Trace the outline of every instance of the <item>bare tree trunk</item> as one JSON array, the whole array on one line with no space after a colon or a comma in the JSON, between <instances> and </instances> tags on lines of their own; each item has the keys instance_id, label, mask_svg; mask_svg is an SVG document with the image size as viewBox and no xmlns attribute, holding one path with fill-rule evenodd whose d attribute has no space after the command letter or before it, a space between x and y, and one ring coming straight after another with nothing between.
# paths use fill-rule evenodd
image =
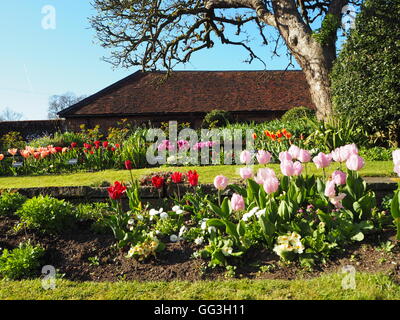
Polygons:
<instances>
[{"instance_id":1,"label":"bare tree trunk","mask_svg":"<svg viewBox=\"0 0 400 320\"><path fill-rule=\"evenodd\" d=\"M275 25L278 30L285 41L290 51L301 67L304 73L310 88L311 98L317 109L317 118L324 119L328 117L332 114L332 104L330 87L329 74L335 55L334 47L330 46L324 47L313 38L311 29L302 19L297 9L293 0L277 0L273 2L275 14Z\"/></svg>"}]
</instances>

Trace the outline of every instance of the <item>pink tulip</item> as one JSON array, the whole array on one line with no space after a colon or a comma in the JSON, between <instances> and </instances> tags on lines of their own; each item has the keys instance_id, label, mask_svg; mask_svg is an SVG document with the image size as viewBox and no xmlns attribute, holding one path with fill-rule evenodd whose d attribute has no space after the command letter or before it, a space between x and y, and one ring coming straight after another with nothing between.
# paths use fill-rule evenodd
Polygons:
<instances>
[{"instance_id":1,"label":"pink tulip","mask_svg":"<svg viewBox=\"0 0 400 320\"><path fill-rule=\"evenodd\" d=\"M302 162L302 163L306 163L311 161L311 153L309 151L302 149L301 149L299 153L298 160Z\"/></svg>"},{"instance_id":2,"label":"pink tulip","mask_svg":"<svg viewBox=\"0 0 400 320\"><path fill-rule=\"evenodd\" d=\"M400 163L400 149L398 149L394 151L393 150L392 155L393 159L393 163L396 164Z\"/></svg>"},{"instance_id":3,"label":"pink tulip","mask_svg":"<svg viewBox=\"0 0 400 320\"><path fill-rule=\"evenodd\" d=\"M281 162L280 166L282 174L286 176L293 176L295 175L295 171L294 164L292 161L285 161Z\"/></svg>"},{"instance_id":4,"label":"pink tulip","mask_svg":"<svg viewBox=\"0 0 400 320\"><path fill-rule=\"evenodd\" d=\"M278 190L279 186L279 180L275 177L271 177L273 176L269 177L264 181L263 186L266 193L270 194L274 193Z\"/></svg>"},{"instance_id":5,"label":"pink tulip","mask_svg":"<svg viewBox=\"0 0 400 320\"><path fill-rule=\"evenodd\" d=\"M400 161L398 163L397 161L397 165L396 163L394 167L394 172L398 174L399 178L400 176Z\"/></svg>"},{"instance_id":6,"label":"pink tulip","mask_svg":"<svg viewBox=\"0 0 400 320\"><path fill-rule=\"evenodd\" d=\"M343 208L342 201L346 196L346 194L345 193L341 193L338 195L330 198L330 202L338 209L339 209Z\"/></svg>"},{"instance_id":7,"label":"pink tulip","mask_svg":"<svg viewBox=\"0 0 400 320\"><path fill-rule=\"evenodd\" d=\"M290 154L292 158L292 160L299 159L299 157L301 149L298 147L294 145L291 145L288 151L289 155Z\"/></svg>"},{"instance_id":8,"label":"pink tulip","mask_svg":"<svg viewBox=\"0 0 400 320\"><path fill-rule=\"evenodd\" d=\"M313 161L316 166L318 169L325 168L329 166L332 160L332 158L331 154L325 154L321 152L317 155L317 156L313 158Z\"/></svg>"},{"instance_id":9,"label":"pink tulip","mask_svg":"<svg viewBox=\"0 0 400 320\"><path fill-rule=\"evenodd\" d=\"M242 179L249 179L253 177L253 169L249 167L242 167L244 168L240 168L239 172Z\"/></svg>"},{"instance_id":10,"label":"pink tulip","mask_svg":"<svg viewBox=\"0 0 400 320\"><path fill-rule=\"evenodd\" d=\"M352 154L346 162L346 165L349 170L357 171L363 168L365 163L364 162L363 158L359 156L356 154Z\"/></svg>"},{"instance_id":11,"label":"pink tulip","mask_svg":"<svg viewBox=\"0 0 400 320\"><path fill-rule=\"evenodd\" d=\"M284 152L280 152L279 155L279 159L281 162L286 161L292 161L292 157L290 153L286 151Z\"/></svg>"},{"instance_id":12,"label":"pink tulip","mask_svg":"<svg viewBox=\"0 0 400 320\"><path fill-rule=\"evenodd\" d=\"M240 157L240 162L244 164L248 164L252 161L251 160L252 157L250 152L246 150L245 150L241 152Z\"/></svg>"},{"instance_id":13,"label":"pink tulip","mask_svg":"<svg viewBox=\"0 0 400 320\"><path fill-rule=\"evenodd\" d=\"M298 176L301 175L301 174L303 170L303 164L302 166L301 162L297 161L293 163L294 171L294 176Z\"/></svg>"},{"instance_id":14,"label":"pink tulip","mask_svg":"<svg viewBox=\"0 0 400 320\"><path fill-rule=\"evenodd\" d=\"M326 183L325 191L324 192L325 196L331 198L336 196L336 191L335 187L336 185L334 181L332 180L331 180Z\"/></svg>"},{"instance_id":15,"label":"pink tulip","mask_svg":"<svg viewBox=\"0 0 400 320\"><path fill-rule=\"evenodd\" d=\"M273 169L267 168L260 168L257 173L257 176L254 177L255 182L258 184L263 184L266 179L270 177L276 177L276 175Z\"/></svg>"},{"instance_id":16,"label":"pink tulip","mask_svg":"<svg viewBox=\"0 0 400 320\"><path fill-rule=\"evenodd\" d=\"M332 181L334 181L336 185L342 185L346 184L346 180L347 176L346 173L343 172L338 170L335 170L332 174Z\"/></svg>"},{"instance_id":17,"label":"pink tulip","mask_svg":"<svg viewBox=\"0 0 400 320\"><path fill-rule=\"evenodd\" d=\"M245 208L245 204L244 200L242 196L236 193L235 192L232 196L231 201L231 205L233 210L236 211L244 210Z\"/></svg>"},{"instance_id":18,"label":"pink tulip","mask_svg":"<svg viewBox=\"0 0 400 320\"><path fill-rule=\"evenodd\" d=\"M355 154L357 154L358 156L359 151L356 145L353 143L354 144L349 144L344 146L344 147L347 151L349 154L349 156Z\"/></svg>"},{"instance_id":19,"label":"pink tulip","mask_svg":"<svg viewBox=\"0 0 400 320\"><path fill-rule=\"evenodd\" d=\"M269 152L263 150L259 150L256 156L257 160L259 163L260 164L266 164L270 162L272 156L271 155Z\"/></svg>"},{"instance_id":20,"label":"pink tulip","mask_svg":"<svg viewBox=\"0 0 400 320\"><path fill-rule=\"evenodd\" d=\"M221 190L225 190L228 185L228 178L222 175L219 175L215 177L214 181L214 185L216 189Z\"/></svg>"}]
</instances>

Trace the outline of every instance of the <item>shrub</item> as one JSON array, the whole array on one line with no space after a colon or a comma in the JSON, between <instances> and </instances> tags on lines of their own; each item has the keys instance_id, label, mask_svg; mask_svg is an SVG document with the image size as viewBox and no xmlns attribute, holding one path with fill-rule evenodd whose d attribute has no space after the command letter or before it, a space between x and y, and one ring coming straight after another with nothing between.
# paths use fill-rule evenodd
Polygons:
<instances>
[{"instance_id":1,"label":"shrub","mask_svg":"<svg viewBox=\"0 0 400 320\"><path fill-rule=\"evenodd\" d=\"M213 110L206 114L201 127L206 128L222 127L226 126L229 122L232 122L233 118L231 114L227 111L221 110Z\"/></svg>"},{"instance_id":2,"label":"shrub","mask_svg":"<svg viewBox=\"0 0 400 320\"><path fill-rule=\"evenodd\" d=\"M2 136L1 140L1 144L4 151L10 148L15 148L22 149L25 147L25 143L20 133L21 132L11 131Z\"/></svg>"},{"instance_id":3,"label":"shrub","mask_svg":"<svg viewBox=\"0 0 400 320\"><path fill-rule=\"evenodd\" d=\"M281 120L285 122L295 121L299 119L308 118L314 119L315 117L315 110L313 110L307 107L301 106L300 107L296 107L289 110L282 116Z\"/></svg>"},{"instance_id":4,"label":"shrub","mask_svg":"<svg viewBox=\"0 0 400 320\"><path fill-rule=\"evenodd\" d=\"M354 30L352 30L335 64L331 74L333 102L335 111L352 117L353 121L362 126L371 134L377 133L381 136L380 143L385 144L390 141L394 144L399 141L400 127L400 92L398 82L400 75L400 44L398 40L398 34L400 34L400 3L396 0L367 0L357 17Z\"/></svg>"},{"instance_id":5,"label":"shrub","mask_svg":"<svg viewBox=\"0 0 400 320\"><path fill-rule=\"evenodd\" d=\"M0 276L5 279L10 280L16 280L33 276L40 266L40 260L44 253L44 249L39 246L34 246L29 243L21 243L18 248L16 248L10 251L5 248L0 256Z\"/></svg>"},{"instance_id":6,"label":"shrub","mask_svg":"<svg viewBox=\"0 0 400 320\"><path fill-rule=\"evenodd\" d=\"M389 149L381 147L374 147L370 148L361 148L359 153L361 157L362 157L366 160L371 161L387 161L392 160L392 149Z\"/></svg>"},{"instance_id":7,"label":"shrub","mask_svg":"<svg viewBox=\"0 0 400 320\"><path fill-rule=\"evenodd\" d=\"M53 233L60 232L71 225L73 218L73 207L70 203L47 196L41 196L35 197L26 201L17 213L21 218L21 223L29 229L36 229L46 233Z\"/></svg>"},{"instance_id":8,"label":"shrub","mask_svg":"<svg viewBox=\"0 0 400 320\"><path fill-rule=\"evenodd\" d=\"M0 216L3 215L10 215L15 213L23 204L26 200L26 197L16 192L3 192L0 197Z\"/></svg>"}]
</instances>

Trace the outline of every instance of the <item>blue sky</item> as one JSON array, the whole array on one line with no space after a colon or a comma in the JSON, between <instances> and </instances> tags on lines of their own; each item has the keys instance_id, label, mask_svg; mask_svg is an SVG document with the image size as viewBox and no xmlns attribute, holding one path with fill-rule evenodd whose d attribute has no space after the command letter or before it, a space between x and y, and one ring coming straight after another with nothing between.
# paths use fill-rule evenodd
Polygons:
<instances>
[{"instance_id":1,"label":"blue sky","mask_svg":"<svg viewBox=\"0 0 400 320\"><path fill-rule=\"evenodd\" d=\"M89 1L83 0L18 0L16 1L2 1L2 8L0 12L0 37L2 44L0 55L0 112L7 107L24 114L24 119L46 119L49 96L70 91L80 95L85 94L90 95L134 72L138 68L113 70L112 66L100 59L107 53L96 41L94 31L90 29L87 18L94 13ZM257 61L250 65L241 62L247 58L245 50L235 47L218 45L213 49L202 51L193 56L191 63L176 69L181 70L248 70L263 69L263 65ZM284 69L287 65L288 61L285 55L286 50L282 47L281 58L270 59L272 48L258 47L257 51L266 60L268 69ZM46 5L52 5L56 10L56 30L46 30L42 28L42 20L44 16L41 9Z\"/></svg>"}]
</instances>

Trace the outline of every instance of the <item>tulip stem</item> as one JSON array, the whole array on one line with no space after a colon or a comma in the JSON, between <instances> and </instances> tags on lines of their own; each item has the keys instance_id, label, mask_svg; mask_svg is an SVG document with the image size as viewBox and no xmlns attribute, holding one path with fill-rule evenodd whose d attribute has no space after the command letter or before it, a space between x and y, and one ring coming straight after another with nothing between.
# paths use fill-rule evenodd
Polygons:
<instances>
[{"instance_id":1,"label":"tulip stem","mask_svg":"<svg viewBox=\"0 0 400 320\"><path fill-rule=\"evenodd\" d=\"M222 191L218 190L218 199L219 207L221 207L221 192Z\"/></svg>"}]
</instances>

